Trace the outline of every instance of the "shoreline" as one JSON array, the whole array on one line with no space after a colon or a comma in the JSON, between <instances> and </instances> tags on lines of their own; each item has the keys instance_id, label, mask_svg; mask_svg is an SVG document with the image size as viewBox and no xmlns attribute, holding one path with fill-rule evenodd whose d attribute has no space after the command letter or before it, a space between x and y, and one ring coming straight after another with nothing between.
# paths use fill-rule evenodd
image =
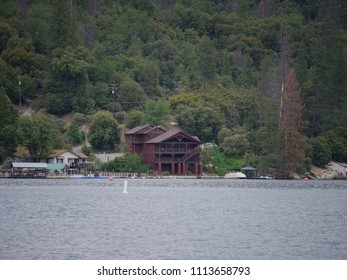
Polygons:
<instances>
[{"instance_id":1,"label":"shoreline","mask_svg":"<svg viewBox=\"0 0 347 280\"><path fill-rule=\"evenodd\" d=\"M101 173L97 175L91 174L87 175L83 174L65 175L61 175L53 176L55 175L39 176L7 176L11 174L7 173L0 174L0 179L4 178L11 179L81 179L85 180L90 179L94 180L97 179L103 180L132 179L209 179L214 180L212 179L239 180L347 180L347 163L340 163L331 161L324 168L320 167L312 166L311 171L302 176L296 175L293 179L287 178L288 179L271 178L259 176L251 178L226 177L212 174L195 176L196 175L188 176L178 176L180 175L166 176L142 175L139 176L135 173Z\"/></svg>"}]
</instances>

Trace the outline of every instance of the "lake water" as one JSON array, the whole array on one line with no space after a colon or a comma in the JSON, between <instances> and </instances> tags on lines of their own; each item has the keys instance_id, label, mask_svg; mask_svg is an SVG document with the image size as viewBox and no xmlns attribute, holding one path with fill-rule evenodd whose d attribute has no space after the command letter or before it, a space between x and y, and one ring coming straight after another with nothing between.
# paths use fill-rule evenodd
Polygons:
<instances>
[{"instance_id":1,"label":"lake water","mask_svg":"<svg viewBox=\"0 0 347 280\"><path fill-rule=\"evenodd\" d=\"M142 179L128 179L128 194L123 193L123 180L78 180L0 179L0 259L347 259L347 181L288 181L266 180Z\"/></svg>"}]
</instances>

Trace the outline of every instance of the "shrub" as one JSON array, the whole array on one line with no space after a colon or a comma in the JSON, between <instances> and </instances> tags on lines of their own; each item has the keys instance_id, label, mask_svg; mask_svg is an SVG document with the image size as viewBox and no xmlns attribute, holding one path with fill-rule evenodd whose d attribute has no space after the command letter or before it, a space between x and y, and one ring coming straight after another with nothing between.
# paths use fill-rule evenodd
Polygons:
<instances>
[{"instance_id":1,"label":"shrub","mask_svg":"<svg viewBox=\"0 0 347 280\"><path fill-rule=\"evenodd\" d=\"M310 143L312 147L312 153L310 156L311 159L313 164L319 167L323 167L324 166L331 161L332 157L332 153L330 148L325 138L321 137L315 137L310 140Z\"/></svg>"}]
</instances>

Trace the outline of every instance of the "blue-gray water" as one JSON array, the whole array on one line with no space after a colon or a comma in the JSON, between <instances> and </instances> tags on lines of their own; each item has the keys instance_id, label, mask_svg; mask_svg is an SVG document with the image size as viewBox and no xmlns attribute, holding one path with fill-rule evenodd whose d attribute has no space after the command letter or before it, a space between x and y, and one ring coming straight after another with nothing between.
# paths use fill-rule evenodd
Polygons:
<instances>
[{"instance_id":1,"label":"blue-gray water","mask_svg":"<svg viewBox=\"0 0 347 280\"><path fill-rule=\"evenodd\" d=\"M123 194L123 180L64 180L0 179L0 259L347 259L347 181L293 181L259 180L147 179L128 179L128 194Z\"/></svg>"}]
</instances>

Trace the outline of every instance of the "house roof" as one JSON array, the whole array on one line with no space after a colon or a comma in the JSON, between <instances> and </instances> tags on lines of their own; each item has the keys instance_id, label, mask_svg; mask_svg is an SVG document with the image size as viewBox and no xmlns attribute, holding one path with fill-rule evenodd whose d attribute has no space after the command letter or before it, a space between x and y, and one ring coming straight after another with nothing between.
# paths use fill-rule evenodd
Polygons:
<instances>
[{"instance_id":1,"label":"house roof","mask_svg":"<svg viewBox=\"0 0 347 280\"><path fill-rule=\"evenodd\" d=\"M47 169L47 163L28 162L12 162L12 166L15 168L38 168Z\"/></svg>"},{"instance_id":2,"label":"house roof","mask_svg":"<svg viewBox=\"0 0 347 280\"><path fill-rule=\"evenodd\" d=\"M61 170L67 168L67 165L63 163L51 164L48 163L47 165L47 169L50 170Z\"/></svg>"},{"instance_id":3,"label":"house roof","mask_svg":"<svg viewBox=\"0 0 347 280\"><path fill-rule=\"evenodd\" d=\"M182 134L184 137L189 139L193 141L193 142L197 142L200 143L200 140L195 136L191 136L180 130L171 130L173 131L168 131L146 142L148 144L153 144L160 143L164 141L168 140L178 135L178 134Z\"/></svg>"},{"instance_id":4,"label":"house roof","mask_svg":"<svg viewBox=\"0 0 347 280\"><path fill-rule=\"evenodd\" d=\"M78 156L80 157L78 158L82 158L86 159L89 157L84 154L85 153L79 152L72 152Z\"/></svg>"},{"instance_id":5,"label":"house roof","mask_svg":"<svg viewBox=\"0 0 347 280\"><path fill-rule=\"evenodd\" d=\"M147 125L139 126L138 126L125 132L124 134L146 134L153 130L157 128L159 128L164 131L166 131L163 127L159 126L155 126L151 124L145 124Z\"/></svg>"},{"instance_id":6,"label":"house roof","mask_svg":"<svg viewBox=\"0 0 347 280\"><path fill-rule=\"evenodd\" d=\"M135 134L140 132L146 128L150 128L149 129L153 128L153 125L147 124L146 125L140 126L136 126L136 127L129 130L124 133L125 134Z\"/></svg>"},{"instance_id":7,"label":"house roof","mask_svg":"<svg viewBox=\"0 0 347 280\"><path fill-rule=\"evenodd\" d=\"M66 152L67 152L67 150L61 149L56 149L55 151L54 149L50 155L48 155L48 158L55 158Z\"/></svg>"},{"instance_id":8,"label":"house roof","mask_svg":"<svg viewBox=\"0 0 347 280\"><path fill-rule=\"evenodd\" d=\"M247 166L243 168L240 169L243 171L253 171L257 170L257 169L251 166Z\"/></svg>"},{"instance_id":9,"label":"house roof","mask_svg":"<svg viewBox=\"0 0 347 280\"><path fill-rule=\"evenodd\" d=\"M55 149L57 150L53 150L52 153L46 158L54 158L58 157L66 152L68 152L75 155L80 158L86 158L84 159L89 158L86 155L80 152L74 152L63 149Z\"/></svg>"}]
</instances>

